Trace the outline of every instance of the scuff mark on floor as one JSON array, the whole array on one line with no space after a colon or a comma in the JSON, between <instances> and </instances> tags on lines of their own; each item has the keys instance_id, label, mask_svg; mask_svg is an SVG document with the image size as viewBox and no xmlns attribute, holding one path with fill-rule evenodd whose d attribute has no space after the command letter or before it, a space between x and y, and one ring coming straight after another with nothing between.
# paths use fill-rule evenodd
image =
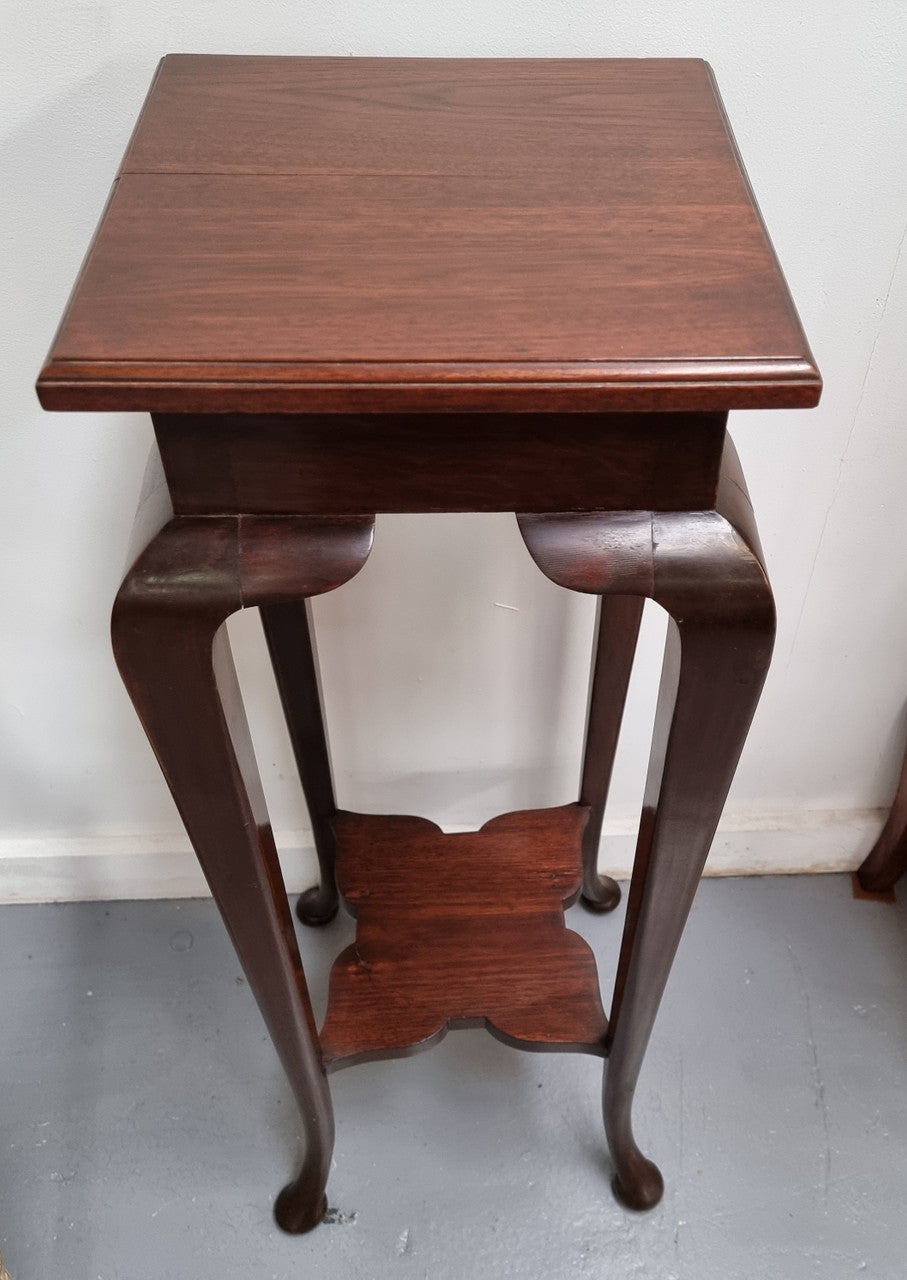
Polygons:
<instances>
[{"instance_id":1,"label":"scuff mark on floor","mask_svg":"<svg viewBox=\"0 0 907 1280\"><path fill-rule=\"evenodd\" d=\"M328 1208L323 1220L325 1224L332 1225L350 1225L356 1222L358 1215L356 1211L347 1213L337 1208Z\"/></svg>"}]
</instances>

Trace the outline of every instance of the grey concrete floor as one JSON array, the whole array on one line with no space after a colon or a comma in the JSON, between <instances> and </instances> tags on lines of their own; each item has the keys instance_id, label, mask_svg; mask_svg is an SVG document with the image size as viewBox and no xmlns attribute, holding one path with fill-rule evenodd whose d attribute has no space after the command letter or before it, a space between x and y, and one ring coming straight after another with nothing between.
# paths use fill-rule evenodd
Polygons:
<instances>
[{"instance_id":1,"label":"grey concrete floor","mask_svg":"<svg viewBox=\"0 0 907 1280\"><path fill-rule=\"evenodd\" d=\"M411 1059L352 1068L332 1078L339 1140L329 1190L333 1221L305 1237L284 1237L272 1223L270 1202L294 1168L301 1142L293 1101L214 908L204 901L0 907L0 1249L14 1280L273 1280L310 1275L329 1280L615 1277L702 1280L907 1276L907 910L854 899L843 876L707 881L702 885L653 1038L636 1102L637 1136L665 1173L666 1198L650 1215L629 1214L612 1200L599 1110L600 1064L589 1057L519 1054L478 1031L452 1033L440 1047ZM329 961L353 932L343 918L324 931L300 931L305 959L318 1009L323 1008ZM616 957L621 918L594 918L574 908L568 922L592 942L607 991Z\"/></svg>"}]
</instances>

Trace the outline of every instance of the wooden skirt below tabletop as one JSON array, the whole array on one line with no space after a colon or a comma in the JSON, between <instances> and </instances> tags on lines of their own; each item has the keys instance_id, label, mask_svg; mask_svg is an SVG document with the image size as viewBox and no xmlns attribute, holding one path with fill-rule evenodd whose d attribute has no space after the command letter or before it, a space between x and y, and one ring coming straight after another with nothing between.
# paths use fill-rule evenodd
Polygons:
<instances>
[{"instance_id":1,"label":"wooden skirt below tabletop","mask_svg":"<svg viewBox=\"0 0 907 1280\"><path fill-rule=\"evenodd\" d=\"M307 415L154 415L155 430L175 511L180 514L359 514L381 512L564 510L577 509L706 509L714 504L725 431L725 413L678 414L561 414Z\"/></svg>"}]
</instances>

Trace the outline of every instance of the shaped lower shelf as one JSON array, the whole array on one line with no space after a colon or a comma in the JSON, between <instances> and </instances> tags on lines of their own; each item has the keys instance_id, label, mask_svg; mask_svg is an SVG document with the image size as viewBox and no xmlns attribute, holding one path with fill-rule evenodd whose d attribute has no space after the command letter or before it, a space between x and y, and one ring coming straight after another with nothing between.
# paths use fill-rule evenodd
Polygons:
<instances>
[{"instance_id":1,"label":"shaped lower shelf","mask_svg":"<svg viewBox=\"0 0 907 1280\"><path fill-rule=\"evenodd\" d=\"M581 841L589 810L576 804L558 808L522 811L497 817L475 832L447 835L429 820L406 816L388 817L341 813L336 817L338 886L357 921L356 942L338 956L331 973L328 1010L320 1038L323 1062L329 1071L366 1060L401 1056L435 1044L453 1027L483 1026L504 1042L524 1049L585 1052L603 1057L606 1026L594 956L586 941L565 927L564 908L577 898L582 882Z\"/></svg>"}]
</instances>

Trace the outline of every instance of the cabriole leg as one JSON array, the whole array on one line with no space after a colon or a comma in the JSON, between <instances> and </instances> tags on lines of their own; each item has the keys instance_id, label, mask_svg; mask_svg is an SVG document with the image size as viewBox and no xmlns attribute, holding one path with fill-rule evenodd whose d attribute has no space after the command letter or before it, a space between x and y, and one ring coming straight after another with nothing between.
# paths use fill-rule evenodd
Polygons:
<instances>
[{"instance_id":1,"label":"cabriole leg","mask_svg":"<svg viewBox=\"0 0 907 1280\"><path fill-rule=\"evenodd\" d=\"M641 1154L633 1136L631 1113L636 1084L653 1023L768 668L774 635L774 612L770 589L761 563L754 528L749 541L718 512L675 514L653 517L654 596L671 614L642 819L610 1021L610 1058L605 1077L603 1103L606 1130L615 1166L614 1191L627 1206L645 1210L659 1201L664 1187L657 1168Z\"/></svg>"},{"instance_id":2,"label":"cabriole leg","mask_svg":"<svg viewBox=\"0 0 907 1280\"><path fill-rule=\"evenodd\" d=\"M638 1209L653 1207L664 1188L659 1170L639 1150L632 1131L632 1105L642 1061L671 966L769 664L774 635L774 609L749 500L733 446L727 440L714 511L570 513L520 516L520 527L529 550L543 572L563 587L598 594L650 596L663 606L671 617L642 818L608 1033L609 1060L603 1091L604 1120L615 1168L614 1191L625 1204Z\"/></svg>"},{"instance_id":3,"label":"cabriole leg","mask_svg":"<svg viewBox=\"0 0 907 1280\"><path fill-rule=\"evenodd\" d=\"M614 1190L620 1200L632 1208L647 1209L659 1201L664 1187L658 1169L641 1154L633 1137L631 1111L638 1076L657 1011L767 669L771 638L758 627L748 634L735 629L729 633L685 622L682 629L670 622L647 788L611 1016L610 1057L605 1077L603 1105L606 1130L615 1168Z\"/></svg>"},{"instance_id":4,"label":"cabriole leg","mask_svg":"<svg viewBox=\"0 0 907 1280\"><path fill-rule=\"evenodd\" d=\"M581 902L591 911L606 912L616 907L620 899L620 888L616 881L598 873L597 866L603 819L644 603L643 598L631 596L601 596L599 600L580 797L580 803L591 808L583 843L584 883Z\"/></svg>"},{"instance_id":5,"label":"cabriole leg","mask_svg":"<svg viewBox=\"0 0 907 1280\"><path fill-rule=\"evenodd\" d=\"M306 1153L299 1177L277 1199L278 1224L292 1233L309 1230L324 1218L325 1190L333 1144L333 1115L312 1010L225 629L225 618L244 604L269 603L284 596L325 591L350 577L364 563L371 541L371 522L182 517L171 520L155 535L126 576L113 612L113 641L119 668L162 768L297 1099L305 1131Z\"/></svg>"},{"instance_id":6,"label":"cabriole leg","mask_svg":"<svg viewBox=\"0 0 907 1280\"><path fill-rule=\"evenodd\" d=\"M336 882L336 842L333 825L336 808L328 745L320 696L316 656L309 605L304 600L262 606L261 618L299 774L310 817L319 865L320 883L303 893L298 900L296 914L303 923L314 926L328 924L338 913L339 897Z\"/></svg>"}]
</instances>

